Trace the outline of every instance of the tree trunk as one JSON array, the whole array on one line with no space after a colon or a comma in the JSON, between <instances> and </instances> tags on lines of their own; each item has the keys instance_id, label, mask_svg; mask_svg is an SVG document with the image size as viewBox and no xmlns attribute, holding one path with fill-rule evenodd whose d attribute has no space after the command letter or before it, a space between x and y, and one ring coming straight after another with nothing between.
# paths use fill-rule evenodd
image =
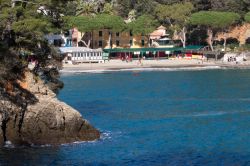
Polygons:
<instances>
[{"instance_id":1,"label":"tree trunk","mask_svg":"<svg viewBox=\"0 0 250 166\"><path fill-rule=\"evenodd\" d=\"M92 29L92 33L91 31L90 35L92 45L91 43L92 46L92 49L94 49L94 38L93 40L94 36L94 31Z\"/></svg>"},{"instance_id":2,"label":"tree trunk","mask_svg":"<svg viewBox=\"0 0 250 166\"><path fill-rule=\"evenodd\" d=\"M37 46L40 50L41 48L41 44L38 40L37 45Z\"/></svg>"},{"instance_id":3,"label":"tree trunk","mask_svg":"<svg viewBox=\"0 0 250 166\"><path fill-rule=\"evenodd\" d=\"M91 40L89 39L87 44L84 40L81 40L81 41L87 48L91 48L90 47Z\"/></svg>"},{"instance_id":4,"label":"tree trunk","mask_svg":"<svg viewBox=\"0 0 250 166\"><path fill-rule=\"evenodd\" d=\"M151 47L150 40L150 36L148 34L147 37L148 47Z\"/></svg>"},{"instance_id":5,"label":"tree trunk","mask_svg":"<svg viewBox=\"0 0 250 166\"><path fill-rule=\"evenodd\" d=\"M15 6L15 2L13 0L12 2L12 8L16 7Z\"/></svg>"},{"instance_id":6,"label":"tree trunk","mask_svg":"<svg viewBox=\"0 0 250 166\"><path fill-rule=\"evenodd\" d=\"M170 19L167 19L167 22L171 25L169 26L173 27L173 25Z\"/></svg>"},{"instance_id":7,"label":"tree trunk","mask_svg":"<svg viewBox=\"0 0 250 166\"><path fill-rule=\"evenodd\" d=\"M224 34L224 45L223 43L224 48L224 52L226 52L227 37L225 32Z\"/></svg>"},{"instance_id":8,"label":"tree trunk","mask_svg":"<svg viewBox=\"0 0 250 166\"><path fill-rule=\"evenodd\" d=\"M179 39L179 35L176 29L175 28L173 35L173 37L171 37L175 40L178 40Z\"/></svg>"},{"instance_id":9,"label":"tree trunk","mask_svg":"<svg viewBox=\"0 0 250 166\"><path fill-rule=\"evenodd\" d=\"M112 35L110 31L109 34L109 38L108 43L111 49L112 49L112 43L111 45Z\"/></svg>"},{"instance_id":10,"label":"tree trunk","mask_svg":"<svg viewBox=\"0 0 250 166\"><path fill-rule=\"evenodd\" d=\"M186 49L186 32L187 34L186 29L184 26L181 31L181 33L180 38L184 49L185 47Z\"/></svg>"},{"instance_id":11,"label":"tree trunk","mask_svg":"<svg viewBox=\"0 0 250 166\"><path fill-rule=\"evenodd\" d=\"M213 33L212 29L208 28L207 33L208 36L207 41L209 45L209 47L210 47L212 51L214 51L213 44Z\"/></svg>"}]
</instances>

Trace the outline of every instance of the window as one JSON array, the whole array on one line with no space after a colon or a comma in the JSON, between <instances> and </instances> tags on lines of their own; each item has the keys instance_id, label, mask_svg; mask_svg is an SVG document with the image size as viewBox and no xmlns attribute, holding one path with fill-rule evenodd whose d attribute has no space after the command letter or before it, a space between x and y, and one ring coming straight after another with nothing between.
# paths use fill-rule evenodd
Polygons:
<instances>
[{"instance_id":1,"label":"window","mask_svg":"<svg viewBox=\"0 0 250 166\"><path fill-rule=\"evenodd\" d=\"M112 39L110 42L110 46L112 49L113 44Z\"/></svg>"},{"instance_id":2,"label":"window","mask_svg":"<svg viewBox=\"0 0 250 166\"><path fill-rule=\"evenodd\" d=\"M67 37L71 34L69 33L71 32L67 31L63 34Z\"/></svg>"},{"instance_id":3,"label":"window","mask_svg":"<svg viewBox=\"0 0 250 166\"><path fill-rule=\"evenodd\" d=\"M55 39L54 42L54 46L59 46L60 47L62 43L62 40L60 39Z\"/></svg>"},{"instance_id":4,"label":"window","mask_svg":"<svg viewBox=\"0 0 250 166\"><path fill-rule=\"evenodd\" d=\"M119 37L120 35L120 33L118 32L116 32L116 36Z\"/></svg>"},{"instance_id":5,"label":"window","mask_svg":"<svg viewBox=\"0 0 250 166\"><path fill-rule=\"evenodd\" d=\"M132 30L130 30L130 36L133 36Z\"/></svg>"},{"instance_id":6,"label":"window","mask_svg":"<svg viewBox=\"0 0 250 166\"><path fill-rule=\"evenodd\" d=\"M133 40L130 40L130 46L133 46Z\"/></svg>"},{"instance_id":7,"label":"window","mask_svg":"<svg viewBox=\"0 0 250 166\"><path fill-rule=\"evenodd\" d=\"M99 37L102 37L103 36L102 31L99 31Z\"/></svg>"},{"instance_id":8,"label":"window","mask_svg":"<svg viewBox=\"0 0 250 166\"><path fill-rule=\"evenodd\" d=\"M101 47L103 46L102 40L101 39L98 43L98 46Z\"/></svg>"},{"instance_id":9,"label":"window","mask_svg":"<svg viewBox=\"0 0 250 166\"><path fill-rule=\"evenodd\" d=\"M72 42L71 39L67 39L66 41L66 45L64 46L69 47L70 47Z\"/></svg>"},{"instance_id":10,"label":"window","mask_svg":"<svg viewBox=\"0 0 250 166\"><path fill-rule=\"evenodd\" d=\"M145 41L143 40L141 40L142 47L143 46L145 45Z\"/></svg>"},{"instance_id":11,"label":"window","mask_svg":"<svg viewBox=\"0 0 250 166\"><path fill-rule=\"evenodd\" d=\"M118 40L116 40L116 46L119 46L120 45L120 41Z\"/></svg>"}]
</instances>

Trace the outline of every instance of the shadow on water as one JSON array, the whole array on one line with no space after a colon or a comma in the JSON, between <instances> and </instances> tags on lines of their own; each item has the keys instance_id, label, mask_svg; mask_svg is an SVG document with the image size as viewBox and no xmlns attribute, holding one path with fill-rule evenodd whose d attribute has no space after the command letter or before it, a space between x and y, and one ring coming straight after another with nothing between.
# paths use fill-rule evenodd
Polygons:
<instances>
[{"instance_id":1,"label":"shadow on water","mask_svg":"<svg viewBox=\"0 0 250 166\"><path fill-rule=\"evenodd\" d=\"M183 151L183 150L178 152L178 151L174 152L174 151L168 154L161 154L163 153L155 154L149 154L142 156L138 156L138 157L121 164L122 165L130 165L143 166L147 165L149 166L151 165L158 166L205 166L203 165L210 166L219 166L217 165L223 166L248 165L250 164L250 160L249 159L250 155L248 153L247 155L243 154L234 153L220 152L213 152L206 154L187 149L187 150Z\"/></svg>"},{"instance_id":2,"label":"shadow on water","mask_svg":"<svg viewBox=\"0 0 250 166\"><path fill-rule=\"evenodd\" d=\"M53 164L54 161L59 158L63 158L62 154L60 152L59 154L60 148L58 147L59 148L51 147L38 148L26 147L19 147L15 148L1 148L0 151L0 160L1 166L9 165L13 166L32 165L49 165Z\"/></svg>"},{"instance_id":3,"label":"shadow on water","mask_svg":"<svg viewBox=\"0 0 250 166\"><path fill-rule=\"evenodd\" d=\"M161 152L157 153L149 153L142 155L127 158L123 156L118 156L119 160L112 160L112 159L104 161L90 161L87 157L81 156L81 160L79 155L74 157L78 159L73 158L66 160L64 158L68 155L64 153L65 147L57 147L59 148L51 147L46 147L42 148L27 148L5 149L0 149L0 160L1 166L9 165L13 166L34 165L47 165L52 166L71 165L78 166L76 165L91 166L95 165L98 166L118 166L116 165L125 166L188 166L235 166L239 165L242 166L246 166L250 165L250 153L246 154L225 152L212 152L208 153L200 152L190 149L172 151L168 153L162 154ZM79 145L78 146L84 148L84 145ZM78 147L74 144L73 148ZM67 151L67 148L72 148L72 146L66 148Z\"/></svg>"}]
</instances>

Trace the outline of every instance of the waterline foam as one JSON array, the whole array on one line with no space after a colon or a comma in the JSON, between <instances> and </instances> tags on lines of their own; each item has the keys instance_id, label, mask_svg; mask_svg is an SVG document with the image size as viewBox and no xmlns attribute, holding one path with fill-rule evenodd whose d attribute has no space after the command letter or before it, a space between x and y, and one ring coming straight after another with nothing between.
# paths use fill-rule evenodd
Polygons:
<instances>
[{"instance_id":1,"label":"waterline foam","mask_svg":"<svg viewBox=\"0 0 250 166\"><path fill-rule=\"evenodd\" d=\"M109 69L102 69L84 70L79 69L73 70L63 70L59 71L63 74L78 73L100 73L113 72L117 72L132 71L130 72L137 71L141 72L152 71L191 71L208 70L225 69L227 69L219 66L206 66L202 67L176 67L158 68L154 67L150 68L133 68Z\"/></svg>"}]
</instances>

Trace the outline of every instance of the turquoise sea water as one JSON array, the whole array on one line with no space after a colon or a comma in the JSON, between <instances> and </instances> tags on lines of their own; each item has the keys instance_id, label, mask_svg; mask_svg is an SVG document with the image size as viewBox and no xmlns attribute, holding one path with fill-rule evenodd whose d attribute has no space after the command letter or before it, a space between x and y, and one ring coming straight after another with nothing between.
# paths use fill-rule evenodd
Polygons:
<instances>
[{"instance_id":1,"label":"turquoise sea water","mask_svg":"<svg viewBox=\"0 0 250 166\"><path fill-rule=\"evenodd\" d=\"M99 141L78 143L56 147L27 147L5 148L0 149L0 165L95 165L99 166L112 165L122 165L160 166L170 165L185 166L202 165L220 166L250 165L250 70L208 70L206 71L178 71L116 72L93 74L83 74L61 75L66 87L58 95L58 97L81 112L83 116L102 132L102 137Z\"/></svg>"}]
</instances>

